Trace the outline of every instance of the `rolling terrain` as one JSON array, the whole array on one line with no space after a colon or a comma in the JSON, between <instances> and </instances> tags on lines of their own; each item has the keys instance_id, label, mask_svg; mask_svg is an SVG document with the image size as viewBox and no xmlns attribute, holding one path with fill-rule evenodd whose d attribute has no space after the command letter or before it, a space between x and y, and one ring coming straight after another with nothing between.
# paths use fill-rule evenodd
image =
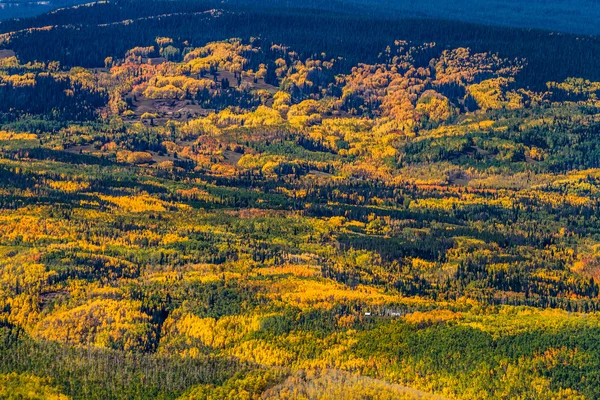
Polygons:
<instances>
[{"instance_id":1,"label":"rolling terrain","mask_svg":"<svg viewBox=\"0 0 600 400\"><path fill-rule=\"evenodd\" d=\"M423 18L383 12L387 4L358 2L320 6L313 4L136 0L94 4L0 24L0 399L594 399L600 397L600 77L599 38ZM527 27L549 23L561 2L548 2L549 16L537 15ZM510 11L525 17L542 5L534 2L527 9ZM478 22L488 22L473 6ZM509 3L487 2L492 9ZM595 15L591 5L582 18Z\"/></svg>"}]
</instances>

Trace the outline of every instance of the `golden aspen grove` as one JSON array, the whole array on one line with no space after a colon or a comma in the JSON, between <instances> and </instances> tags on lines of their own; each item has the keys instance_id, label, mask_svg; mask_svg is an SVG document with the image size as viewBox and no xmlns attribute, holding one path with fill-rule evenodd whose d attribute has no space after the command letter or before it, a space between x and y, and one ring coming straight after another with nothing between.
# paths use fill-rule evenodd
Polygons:
<instances>
[{"instance_id":1,"label":"golden aspen grove","mask_svg":"<svg viewBox=\"0 0 600 400\"><path fill-rule=\"evenodd\" d=\"M323 399L600 399L600 58L600 37L387 15L384 7L365 14L360 2L306 3L180 0L112 0L65 8L35 17L0 21L0 399Z\"/></svg>"}]
</instances>

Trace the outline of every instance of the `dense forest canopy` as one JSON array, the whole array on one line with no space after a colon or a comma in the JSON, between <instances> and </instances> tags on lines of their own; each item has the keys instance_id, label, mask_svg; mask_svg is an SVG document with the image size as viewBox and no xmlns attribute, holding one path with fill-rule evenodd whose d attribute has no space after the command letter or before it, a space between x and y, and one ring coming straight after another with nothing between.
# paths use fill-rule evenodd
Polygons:
<instances>
[{"instance_id":1,"label":"dense forest canopy","mask_svg":"<svg viewBox=\"0 0 600 400\"><path fill-rule=\"evenodd\" d=\"M96 3L0 24L0 364L0 398L113 399L594 399L600 397L600 138L599 38L442 21L407 19L361 12L364 2L330 9L223 2L133 0Z\"/></svg>"},{"instance_id":2,"label":"dense forest canopy","mask_svg":"<svg viewBox=\"0 0 600 400\"><path fill-rule=\"evenodd\" d=\"M241 1L223 2L189 0L120 0L63 10L31 19L0 22L0 47L15 50L23 62L38 61L57 61L66 66L101 67L106 56L118 57L134 46L151 46L156 36L171 37L198 47L212 41L238 37L248 40L252 37L260 37L265 41L291 46L305 58L324 52L331 57L344 57L340 67L348 70L359 62L375 63L379 54L389 43L399 39L421 42L436 42L438 51L466 46L478 52L494 51L509 59L526 58L529 63L519 78L521 86L542 90L548 81L561 81L569 77L580 77L592 80L600 80L600 59L594 55L600 53L600 39L596 37L557 34L547 31L508 29L442 20L431 20L399 18L388 12L371 14L334 2L331 9L297 7L294 1L287 7L276 6L280 2L269 2L263 7ZM219 11L218 17L206 13L211 10Z\"/></svg>"}]
</instances>

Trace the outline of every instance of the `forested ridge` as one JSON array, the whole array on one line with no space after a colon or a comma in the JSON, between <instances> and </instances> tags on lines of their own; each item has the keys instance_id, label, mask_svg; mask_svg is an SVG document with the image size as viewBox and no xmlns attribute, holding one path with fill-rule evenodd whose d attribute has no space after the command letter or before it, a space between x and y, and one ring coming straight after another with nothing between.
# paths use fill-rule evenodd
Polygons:
<instances>
[{"instance_id":1,"label":"forested ridge","mask_svg":"<svg viewBox=\"0 0 600 400\"><path fill-rule=\"evenodd\" d=\"M509 59L527 58L528 64L519 78L522 87L532 86L539 90L549 81L577 77L600 81L600 61L595 56L600 50L600 39L591 36L555 33L540 30L511 29L432 19L398 18L382 10L366 14L363 7L349 5L345 2L316 2L303 8L292 2L285 7L276 2L267 2L261 6L242 0L223 2L188 0L174 2L166 0L120 0L62 10L30 19L0 22L0 41L0 45L17 51L22 61L57 61L66 66L100 67L106 56L119 57L133 46L150 46L156 36L166 36L199 45L207 42L235 37L260 37L267 41L290 46L306 59L316 53L326 52L330 57L344 57L338 68L348 70L359 62L375 63L379 54L389 43L399 39L408 39L418 42L436 42L438 51L459 47L469 47L479 52L494 51ZM206 11L218 10L220 15L207 17Z\"/></svg>"},{"instance_id":2,"label":"forested ridge","mask_svg":"<svg viewBox=\"0 0 600 400\"><path fill-rule=\"evenodd\" d=\"M114 1L76 7L33 18L0 23L0 46L10 51L0 55L0 398L163 399L592 399L600 397L600 222L600 81L595 38L488 27L459 23L362 15L352 6L344 10L245 5L241 2Z\"/></svg>"}]
</instances>

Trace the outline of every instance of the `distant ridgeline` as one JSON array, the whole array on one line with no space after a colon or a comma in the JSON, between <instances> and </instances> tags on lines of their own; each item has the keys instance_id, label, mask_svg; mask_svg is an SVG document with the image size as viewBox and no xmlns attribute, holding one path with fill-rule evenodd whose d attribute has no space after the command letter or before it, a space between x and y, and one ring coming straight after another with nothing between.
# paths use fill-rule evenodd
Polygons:
<instances>
[{"instance_id":1,"label":"distant ridgeline","mask_svg":"<svg viewBox=\"0 0 600 400\"><path fill-rule=\"evenodd\" d=\"M529 62L517 79L520 85L537 89L544 88L547 81L561 81L571 76L600 80L600 39L539 31L490 27L452 21L411 19L401 18L393 13L366 12L360 3L341 6L337 2L326 5L315 3L315 9L307 6L297 8L289 3L269 2L260 7L243 1L221 2L199 1L127 0L70 9L25 20L0 23L0 46L16 51L23 62L56 60L65 66L100 67L107 55L117 57L134 46L150 44L155 36L176 37L196 47L211 41L237 37L247 40L253 37L261 37L264 42L273 42L291 46L305 58L316 52L325 52L328 56L345 58L338 65L339 71L347 71L359 62L375 62L379 52L394 40L401 39L416 42L436 42L436 53L448 48L469 47L475 51L493 51L509 59L526 58ZM219 13L204 13L219 8ZM429 62L426 56L421 62Z\"/></svg>"},{"instance_id":2,"label":"distant ridgeline","mask_svg":"<svg viewBox=\"0 0 600 400\"><path fill-rule=\"evenodd\" d=\"M26 18L49 12L58 8L70 6L81 3L85 3L89 1L81 0L38 0L34 1L28 0L0 0L0 21L16 18Z\"/></svg>"}]
</instances>

